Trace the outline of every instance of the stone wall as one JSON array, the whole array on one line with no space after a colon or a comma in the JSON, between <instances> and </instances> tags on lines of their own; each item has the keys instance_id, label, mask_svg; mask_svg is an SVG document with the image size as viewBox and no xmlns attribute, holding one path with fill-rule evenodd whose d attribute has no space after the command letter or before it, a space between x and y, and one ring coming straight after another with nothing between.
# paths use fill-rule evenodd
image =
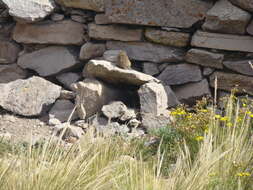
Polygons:
<instances>
[{"instance_id":1,"label":"stone wall","mask_svg":"<svg viewBox=\"0 0 253 190\"><path fill-rule=\"evenodd\" d=\"M79 117L85 117L93 114L109 101L119 99L118 91L123 91L129 88L133 92L149 81L161 80L168 97L168 103L165 107L173 106L179 103L190 103L203 96L211 94L216 78L218 82L218 89L222 91L229 91L237 85L239 93L253 94L253 49L253 1L249 0L156 0L47 0L0 0L0 84L0 89L3 94L11 89L15 91L15 98L11 99L9 95L2 95L0 105L7 110L23 115L28 116L41 114L42 107L52 104L56 99L72 100L62 107L60 102L56 104L57 109L71 109L75 93L83 84L86 89L83 93L90 97L83 102L87 113L82 113L82 107L79 107ZM16 97L20 95L18 89L28 84L49 86L41 96L48 96L46 101L43 97L35 98L33 102L40 102L34 111L30 109L34 106L26 106L27 99L21 101ZM110 63L115 61L116 52L111 50L125 50L133 64L133 70L127 71L115 68ZM56 90L51 90L53 84L46 84L50 81L62 87L61 94ZM100 81L92 82L85 78L98 78ZM148 91L161 92L147 85ZM75 88L70 84L85 80L82 84L76 84ZM109 86L105 88L101 88L101 82ZM142 86L138 93L146 92ZM145 106L140 96L140 106ZM154 106L154 110L159 107L159 102ZM26 79L20 84L18 79ZM159 97L154 98L149 100L156 101ZM37 96L34 92L30 96ZM143 76L141 72L148 74Z\"/></svg>"}]
</instances>

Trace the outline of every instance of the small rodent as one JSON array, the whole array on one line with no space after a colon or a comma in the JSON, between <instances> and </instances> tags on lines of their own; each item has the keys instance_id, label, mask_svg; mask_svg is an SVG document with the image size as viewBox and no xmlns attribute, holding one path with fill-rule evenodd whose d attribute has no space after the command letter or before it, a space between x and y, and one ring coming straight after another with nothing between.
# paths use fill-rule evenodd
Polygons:
<instances>
[{"instance_id":1,"label":"small rodent","mask_svg":"<svg viewBox=\"0 0 253 190\"><path fill-rule=\"evenodd\" d=\"M126 52L124 51L120 51L118 57L118 61L117 66L124 69L131 69L131 62L128 57Z\"/></svg>"}]
</instances>

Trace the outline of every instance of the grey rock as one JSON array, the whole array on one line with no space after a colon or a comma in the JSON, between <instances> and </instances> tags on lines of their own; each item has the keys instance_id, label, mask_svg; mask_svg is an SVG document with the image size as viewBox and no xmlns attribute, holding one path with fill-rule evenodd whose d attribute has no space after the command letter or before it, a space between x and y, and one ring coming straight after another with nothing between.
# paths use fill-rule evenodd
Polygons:
<instances>
[{"instance_id":1,"label":"grey rock","mask_svg":"<svg viewBox=\"0 0 253 190\"><path fill-rule=\"evenodd\" d=\"M48 106L55 102L55 101L60 95L61 87L54 84L46 80L39 77L34 77L24 80L18 80L8 83L4 84L0 84L1 97L0 101L0 105L5 109L14 113L19 114L25 116L37 116L41 114L45 110L46 106Z\"/></svg>"},{"instance_id":2,"label":"grey rock","mask_svg":"<svg viewBox=\"0 0 253 190\"><path fill-rule=\"evenodd\" d=\"M20 46L14 42L12 42L8 40L0 40L0 64L6 64L13 63L15 62L17 58L19 53L21 50Z\"/></svg>"},{"instance_id":3,"label":"grey rock","mask_svg":"<svg viewBox=\"0 0 253 190\"><path fill-rule=\"evenodd\" d=\"M138 93L140 101L140 112L143 113L151 113L155 115L160 115L164 113L164 110L166 110L168 106L168 99L167 94L164 87L161 83L151 82L150 82L141 86L139 90L138 89Z\"/></svg>"},{"instance_id":4,"label":"grey rock","mask_svg":"<svg viewBox=\"0 0 253 190\"><path fill-rule=\"evenodd\" d=\"M71 15L71 20L75 21L76 22L82 23L86 23L87 21L85 17L78 15Z\"/></svg>"},{"instance_id":5,"label":"grey rock","mask_svg":"<svg viewBox=\"0 0 253 190\"><path fill-rule=\"evenodd\" d=\"M127 107L123 102L119 101L114 101L107 105L104 105L101 110L102 110L102 113L109 119L114 119L119 118L127 111Z\"/></svg>"},{"instance_id":6,"label":"grey rock","mask_svg":"<svg viewBox=\"0 0 253 190\"><path fill-rule=\"evenodd\" d=\"M243 9L247 10L251 12L253 12L253 4L252 0L230 0L231 2L237 6L241 7Z\"/></svg>"},{"instance_id":7,"label":"grey rock","mask_svg":"<svg viewBox=\"0 0 253 190\"><path fill-rule=\"evenodd\" d=\"M70 72L66 73L63 73L59 75L56 76L56 79L63 84L65 88L70 89L71 89L71 84L78 82L82 77L80 73L77 73Z\"/></svg>"},{"instance_id":8,"label":"grey rock","mask_svg":"<svg viewBox=\"0 0 253 190\"><path fill-rule=\"evenodd\" d=\"M95 23L98 24L102 25L105 24L111 24L111 22L108 17L104 14L96 14L95 17Z\"/></svg>"},{"instance_id":9,"label":"grey rock","mask_svg":"<svg viewBox=\"0 0 253 190\"><path fill-rule=\"evenodd\" d=\"M209 87L208 81L205 79L201 80L203 81L193 83L189 83L184 85L173 88L174 91L177 97L180 102L189 104L193 104L198 100L205 96L211 96L211 93Z\"/></svg>"},{"instance_id":10,"label":"grey rock","mask_svg":"<svg viewBox=\"0 0 253 190\"><path fill-rule=\"evenodd\" d=\"M88 31L89 37L100 40L110 40L129 41L141 41L142 34L142 30L140 29L131 29L128 27L117 25L97 25L93 23L92 23L88 25Z\"/></svg>"},{"instance_id":11,"label":"grey rock","mask_svg":"<svg viewBox=\"0 0 253 190\"><path fill-rule=\"evenodd\" d=\"M164 127L168 126L171 122L171 120L169 116L169 112L168 111L168 115L159 115L159 116L152 114L148 113L150 114L144 114L140 115L142 116L142 123L141 125L145 128L146 128L148 132L149 132L155 129Z\"/></svg>"},{"instance_id":12,"label":"grey rock","mask_svg":"<svg viewBox=\"0 0 253 190\"><path fill-rule=\"evenodd\" d=\"M18 64L11 64L7 65L0 65L0 83L6 83L14 81L19 79L23 79L26 78L26 77L28 73L24 70L18 66L16 65Z\"/></svg>"},{"instance_id":13,"label":"grey rock","mask_svg":"<svg viewBox=\"0 0 253 190\"><path fill-rule=\"evenodd\" d=\"M178 85L187 83L192 82L196 82L202 80L202 76L201 71L199 66L190 64L182 63L184 64L168 65L166 68L158 77L158 79L162 81L167 85Z\"/></svg>"},{"instance_id":14,"label":"grey rock","mask_svg":"<svg viewBox=\"0 0 253 190\"><path fill-rule=\"evenodd\" d=\"M63 123L62 125L61 123L60 130L58 132L59 137L61 135L62 135L62 139L67 141L68 142L72 142L72 138L76 139L76 140L81 138L83 136L84 132L82 128L73 126L68 123Z\"/></svg>"},{"instance_id":15,"label":"grey rock","mask_svg":"<svg viewBox=\"0 0 253 190\"><path fill-rule=\"evenodd\" d=\"M54 13L50 16L51 20L56 21L60 21L64 20L64 15L62 14L56 13Z\"/></svg>"},{"instance_id":16,"label":"grey rock","mask_svg":"<svg viewBox=\"0 0 253 190\"><path fill-rule=\"evenodd\" d=\"M228 73L215 71L210 77L210 85L213 87L215 87L215 78L217 78L217 88L222 90L229 91L236 87L237 91L240 93L247 93L251 95L253 95L253 77L243 76L243 75Z\"/></svg>"},{"instance_id":17,"label":"grey rock","mask_svg":"<svg viewBox=\"0 0 253 190\"><path fill-rule=\"evenodd\" d=\"M74 100L76 98L76 94L75 93L71 91L65 90L62 89L60 95L59 99L68 100Z\"/></svg>"},{"instance_id":18,"label":"grey rock","mask_svg":"<svg viewBox=\"0 0 253 190\"><path fill-rule=\"evenodd\" d=\"M61 121L54 117L56 116L52 115L49 114L49 116L48 125L53 126L60 125L61 123Z\"/></svg>"},{"instance_id":19,"label":"grey rock","mask_svg":"<svg viewBox=\"0 0 253 190\"><path fill-rule=\"evenodd\" d=\"M252 66L253 60L239 60L237 61L224 61L223 63L225 66L226 67L232 70L245 75L253 76L253 64Z\"/></svg>"},{"instance_id":20,"label":"grey rock","mask_svg":"<svg viewBox=\"0 0 253 190\"><path fill-rule=\"evenodd\" d=\"M148 40L152 42L161 44L169 46L180 47L187 47L190 41L190 33L176 32L170 31L172 32L162 30L154 29L146 29L145 32L145 36Z\"/></svg>"},{"instance_id":21,"label":"grey rock","mask_svg":"<svg viewBox=\"0 0 253 190\"><path fill-rule=\"evenodd\" d=\"M79 45L83 44L84 40L84 25L70 20L64 20L62 21L57 22L49 21L44 21L39 23L33 24L21 24L19 23L15 26L13 34L13 39L16 41L20 43L32 44L36 43L37 44L48 44L71 45Z\"/></svg>"},{"instance_id":22,"label":"grey rock","mask_svg":"<svg viewBox=\"0 0 253 190\"><path fill-rule=\"evenodd\" d=\"M138 120L136 119L131 119L128 124L131 128L135 128L140 127L138 126L142 123Z\"/></svg>"},{"instance_id":23,"label":"grey rock","mask_svg":"<svg viewBox=\"0 0 253 190\"><path fill-rule=\"evenodd\" d=\"M113 0L106 0L105 6L106 8L106 14L112 22L116 23L135 24L141 25L162 26L168 26L173 27L186 28L190 27L195 23L203 19L205 14L212 6L212 2L208 1L194 0L176 0L178 1L170 0L165 1L163 0L158 0L154 3L153 1L147 0L138 1L124 0L118 0L117 2Z\"/></svg>"},{"instance_id":24,"label":"grey rock","mask_svg":"<svg viewBox=\"0 0 253 190\"><path fill-rule=\"evenodd\" d=\"M49 114L54 116L57 119L62 122L66 122L71 114L75 106L71 101L67 100L57 100L51 109L49 113ZM71 119L73 120L77 119L77 114L74 113Z\"/></svg>"},{"instance_id":25,"label":"grey rock","mask_svg":"<svg viewBox=\"0 0 253 190\"><path fill-rule=\"evenodd\" d=\"M146 61L158 63L165 62L175 62L182 61L185 53L184 50L178 48L165 46L157 44L155 44L144 42L125 42L107 41L106 45L108 50L123 50L127 52L127 54L131 60Z\"/></svg>"},{"instance_id":26,"label":"grey rock","mask_svg":"<svg viewBox=\"0 0 253 190\"><path fill-rule=\"evenodd\" d=\"M42 0L44 1L38 0L12 0L2 0L2 1L7 7L9 11L9 14L14 17L17 21L24 22L33 22L38 21L43 19L47 16L52 13L55 8L55 6L54 1L50 0Z\"/></svg>"},{"instance_id":27,"label":"grey rock","mask_svg":"<svg viewBox=\"0 0 253 190\"><path fill-rule=\"evenodd\" d=\"M24 68L28 68L36 71L41 76L48 76L53 75L70 68L78 64L76 58L77 57L72 54L72 50L65 47L57 46L51 46L53 47L49 47L38 50L31 53L25 54L20 57L19 58L17 63L20 67Z\"/></svg>"},{"instance_id":28,"label":"grey rock","mask_svg":"<svg viewBox=\"0 0 253 190\"><path fill-rule=\"evenodd\" d=\"M235 6L228 0L220 0L216 2L216 3L213 7L213 8L208 11L206 16L206 20L203 26L201 27L205 30L219 33L240 34L244 34L246 29L246 27L249 22L251 18L251 14Z\"/></svg>"},{"instance_id":29,"label":"grey rock","mask_svg":"<svg viewBox=\"0 0 253 190\"><path fill-rule=\"evenodd\" d=\"M121 50L108 50L106 51L105 51L103 55L103 59L110 62L117 63L118 61L118 56Z\"/></svg>"},{"instance_id":30,"label":"grey rock","mask_svg":"<svg viewBox=\"0 0 253 190\"><path fill-rule=\"evenodd\" d=\"M55 1L61 5L68 7L87 10L92 10L98 12L103 12L104 10L104 0L70 0L72 1L68 0L57 0Z\"/></svg>"},{"instance_id":31,"label":"grey rock","mask_svg":"<svg viewBox=\"0 0 253 190\"><path fill-rule=\"evenodd\" d=\"M249 52L253 52L253 37L249 36L245 36L226 34L209 33L207 32L197 31L193 36L192 38L191 45L197 47L211 48L224 50L235 51Z\"/></svg>"},{"instance_id":32,"label":"grey rock","mask_svg":"<svg viewBox=\"0 0 253 190\"><path fill-rule=\"evenodd\" d=\"M203 74L204 76L208 76L212 74L215 70L215 69L207 67L206 67L204 68L203 69Z\"/></svg>"},{"instance_id":33,"label":"grey rock","mask_svg":"<svg viewBox=\"0 0 253 190\"><path fill-rule=\"evenodd\" d=\"M110 83L117 84L121 83L139 86L146 83L150 81L156 81L158 80L153 77L145 74L131 69L122 69L112 64L111 62L98 60L90 60L86 65L84 70L85 76L86 74L89 76L95 77L101 79Z\"/></svg>"},{"instance_id":34,"label":"grey rock","mask_svg":"<svg viewBox=\"0 0 253 190\"><path fill-rule=\"evenodd\" d=\"M150 75L153 75L151 76L159 74L160 72L158 68L158 64L156 63L148 62L144 62L143 65L143 73Z\"/></svg>"},{"instance_id":35,"label":"grey rock","mask_svg":"<svg viewBox=\"0 0 253 190\"><path fill-rule=\"evenodd\" d=\"M194 63L200 65L208 67L211 67L221 69L223 68L223 64L222 63L225 55L217 53L212 53L212 52L200 49L190 49L187 53L185 59L186 61L190 63Z\"/></svg>"},{"instance_id":36,"label":"grey rock","mask_svg":"<svg viewBox=\"0 0 253 190\"><path fill-rule=\"evenodd\" d=\"M128 120L136 118L136 114L134 109L132 109L128 108L120 118L121 121L128 121Z\"/></svg>"},{"instance_id":37,"label":"grey rock","mask_svg":"<svg viewBox=\"0 0 253 190\"><path fill-rule=\"evenodd\" d=\"M179 100L178 99L173 91L170 86L164 86L168 99L168 106L169 108L174 107L180 104Z\"/></svg>"},{"instance_id":38,"label":"grey rock","mask_svg":"<svg viewBox=\"0 0 253 190\"><path fill-rule=\"evenodd\" d=\"M103 55L106 50L105 44L101 43L96 43L88 42L86 43L81 47L80 54L79 56L81 60L88 60L94 58L103 56Z\"/></svg>"},{"instance_id":39,"label":"grey rock","mask_svg":"<svg viewBox=\"0 0 253 190\"><path fill-rule=\"evenodd\" d=\"M248 26L247 28L247 32L251 35L253 35L253 19Z\"/></svg>"}]
</instances>

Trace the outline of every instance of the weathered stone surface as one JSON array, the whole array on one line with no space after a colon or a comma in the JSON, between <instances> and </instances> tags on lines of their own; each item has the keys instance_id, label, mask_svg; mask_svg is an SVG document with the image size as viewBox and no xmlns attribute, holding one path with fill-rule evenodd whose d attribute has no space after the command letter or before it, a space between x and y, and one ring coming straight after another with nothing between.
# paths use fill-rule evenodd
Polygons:
<instances>
[{"instance_id":1,"label":"weathered stone surface","mask_svg":"<svg viewBox=\"0 0 253 190\"><path fill-rule=\"evenodd\" d=\"M141 41L142 34L142 30L140 29L131 29L128 27L116 25L97 25L93 23L92 23L88 25L88 31L89 37L100 40L110 40L129 41Z\"/></svg>"},{"instance_id":2,"label":"weathered stone surface","mask_svg":"<svg viewBox=\"0 0 253 190\"><path fill-rule=\"evenodd\" d=\"M245 75L253 76L253 64L252 66L253 60L239 60L237 61L224 61L223 63L225 66L226 67L232 70Z\"/></svg>"},{"instance_id":3,"label":"weathered stone surface","mask_svg":"<svg viewBox=\"0 0 253 190\"><path fill-rule=\"evenodd\" d=\"M251 12L253 12L253 1L251 0L230 0L232 3L242 8L243 9L247 10Z\"/></svg>"},{"instance_id":4,"label":"weathered stone surface","mask_svg":"<svg viewBox=\"0 0 253 190\"><path fill-rule=\"evenodd\" d=\"M189 104L193 104L197 101L196 100L200 99L204 96L210 96L211 94L209 87L208 81L205 78L203 81L197 82L187 84L173 88L174 91L177 97L180 102Z\"/></svg>"},{"instance_id":5,"label":"weathered stone surface","mask_svg":"<svg viewBox=\"0 0 253 190\"><path fill-rule=\"evenodd\" d=\"M224 58L224 55L222 54L209 52L209 51L198 49L190 49L187 53L185 59L186 61L190 63L194 63L200 65L208 67L212 67L220 69L224 68L223 67L222 62Z\"/></svg>"},{"instance_id":6,"label":"weathered stone surface","mask_svg":"<svg viewBox=\"0 0 253 190\"><path fill-rule=\"evenodd\" d=\"M77 63L76 57L74 56L68 48L59 46L51 46L53 47L48 47L31 53L25 54L18 59L18 65L22 67L23 68L28 68L36 71L41 76L48 76L53 75L59 73L59 72L72 67L76 65Z\"/></svg>"},{"instance_id":7,"label":"weathered stone surface","mask_svg":"<svg viewBox=\"0 0 253 190\"><path fill-rule=\"evenodd\" d=\"M19 45L13 42L6 40L0 40L0 64L4 64L13 63L15 62L21 49Z\"/></svg>"},{"instance_id":8,"label":"weathered stone surface","mask_svg":"<svg viewBox=\"0 0 253 190\"><path fill-rule=\"evenodd\" d=\"M208 76L212 74L215 70L214 68L206 67L204 68L203 69L203 74L204 76Z\"/></svg>"},{"instance_id":9,"label":"weathered stone surface","mask_svg":"<svg viewBox=\"0 0 253 190\"><path fill-rule=\"evenodd\" d=\"M50 17L51 20L56 21L60 21L64 20L64 16L65 17L63 14L53 13Z\"/></svg>"},{"instance_id":10,"label":"weathered stone surface","mask_svg":"<svg viewBox=\"0 0 253 190\"><path fill-rule=\"evenodd\" d=\"M163 0L156 0L155 2L148 0L137 1L127 0L116 0L118 1L110 0L106 0L105 7L106 5L106 14L112 22L117 23L136 24L156 26L169 26L173 27L186 28L191 27L195 23L203 19L205 14L212 5L212 1L190 0L176 0L178 1L170 0L165 1Z\"/></svg>"},{"instance_id":11,"label":"weathered stone surface","mask_svg":"<svg viewBox=\"0 0 253 190\"><path fill-rule=\"evenodd\" d=\"M76 98L76 94L74 92L62 89L60 95L59 99L68 100L74 100Z\"/></svg>"},{"instance_id":12,"label":"weathered stone surface","mask_svg":"<svg viewBox=\"0 0 253 190\"><path fill-rule=\"evenodd\" d=\"M156 63L148 62L144 62L143 65L143 73L150 75L152 75L152 76L160 73L159 69L158 68L158 64Z\"/></svg>"},{"instance_id":13,"label":"weathered stone surface","mask_svg":"<svg viewBox=\"0 0 253 190\"><path fill-rule=\"evenodd\" d=\"M157 78L162 81L167 85L178 85L187 83L192 82L196 82L202 80L202 77L200 67L196 65L189 64L183 63L185 64L168 65L166 68Z\"/></svg>"},{"instance_id":14,"label":"weathered stone surface","mask_svg":"<svg viewBox=\"0 0 253 190\"><path fill-rule=\"evenodd\" d=\"M126 113L128 109L126 105L123 102L119 101L114 101L107 105L104 105L102 108L102 113L109 119L113 119L122 117L124 114L125 113Z\"/></svg>"},{"instance_id":15,"label":"weathered stone surface","mask_svg":"<svg viewBox=\"0 0 253 190\"><path fill-rule=\"evenodd\" d=\"M104 10L104 0L57 0L55 1L62 5L68 7L81 9L85 9L86 11L86 9L91 10L98 12L103 12Z\"/></svg>"},{"instance_id":16,"label":"weathered stone surface","mask_svg":"<svg viewBox=\"0 0 253 190\"><path fill-rule=\"evenodd\" d=\"M213 8L208 11L206 16L206 20L203 26L202 27L204 30L211 31L219 33L240 34L244 34L246 29L246 27L249 22L251 18L251 14L235 6L228 0L221 0L217 1Z\"/></svg>"},{"instance_id":17,"label":"weathered stone surface","mask_svg":"<svg viewBox=\"0 0 253 190\"><path fill-rule=\"evenodd\" d=\"M9 83L4 84L0 84L1 97L0 102L0 106L7 110L12 112L18 114L25 116L36 116L41 114L45 107L55 102L55 101L60 95L61 87L39 77L34 77L24 80L20 79Z\"/></svg>"},{"instance_id":18,"label":"weathered stone surface","mask_svg":"<svg viewBox=\"0 0 253 190\"><path fill-rule=\"evenodd\" d=\"M159 116L152 114L148 113L144 114L142 114L142 127L146 128L148 131L148 132L158 128L160 128L168 126L171 122L171 120L169 116L169 112L168 111L168 115L159 115Z\"/></svg>"},{"instance_id":19,"label":"weathered stone surface","mask_svg":"<svg viewBox=\"0 0 253 190\"><path fill-rule=\"evenodd\" d=\"M98 24L102 25L105 24L111 24L111 22L108 17L104 14L96 14L95 19L95 23Z\"/></svg>"},{"instance_id":20,"label":"weathered stone surface","mask_svg":"<svg viewBox=\"0 0 253 190\"><path fill-rule=\"evenodd\" d=\"M80 52L80 56L79 56L81 60L88 60L94 58L103 56L103 54L106 50L105 44L101 43L97 43L87 42L89 43L85 43L81 48Z\"/></svg>"},{"instance_id":21,"label":"weathered stone surface","mask_svg":"<svg viewBox=\"0 0 253 190\"><path fill-rule=\"evenodd\" d=\"M210 84L213 88L215 85L215 79L217 76L217 88L222 90L229 91L236 87L238 91L239 92L243 93L247 93L251 95L253 95L253 77L250 77L237 74L233 74L229 73L215 71L210 77Z\"/></svg>"},{"instance_id":22,"label":"weathered stone surface","mask_svg":"<svg viewBox=\"0 0 253 190\"><path fill-rule=\"evenodd\" d=\"M172 90L170 86L164 86L168 99L168 106L169 108L174 107L180 104L180 103L174 92Z\"/></svg>"},{"instance_id":23,"label":"weathered stone surface","mask_svg":"<svg viewBox=\"0 0 253 190\"><path fill-rule=\"evenodd\" d=\"M168 105L168 99L167 94L164 87L161 83L151 82L143 85L142 85L138 91L139 96L140 100L140 109L141 113L145 114L146 113L150 113L157 116L163 114L166 109L167 109Z\"/></svg>"},{"instance_id":24,"label":"weathered stone surface","mask_svg":"<svg viewBox=\"0 0 253 190\"><path fill-rule=\"evenodd\" d=\"M208 33L208 32L197 31L193 36L192 38L191 45L197 47L211 48L225 50L236 51L249 52L253 52L253 37L247 36L243 36L227 34Z\"/></svg>"},{"instance_id":25,"label":"weathered stone surface","mask_svg":"<svg viewBox=\"0 0 253 190\"><path fill-rule=\"evenodd\" d=\"M247 28L247 32L251 35L253 35L253 19L248 26Z\"/></svg>"},{"instance_id":26,"label":"weathered stone surface","mask_svg":"<svg viewBox=\"0 0 253 190\"><path fill-rule=\"evenodd\" d=\"M84 25L70 20L62 20L64 21L56 22L50 21L46 21L34 24L21 24L19 23L15 26L13 35L13 39L18 42L20 43L24 43L28 44L32 43L43 44L49 44L72 45L79 45L83 44L84 40Z\"/></svg>"},{"instance_id":27,"label":"weathered stone surface","mask_svg":"<svg viewBox=\"0 0 253 190\"><path fill-rule=\"evenodd\" d=\"M76 92L77 96L76 98L77 112L80 119L84 119L89 117L99 112L100 112L101 108L105 105L112 101L117 100L121 96L121 92L115 89L113 89L107 85L100 81L93 79L86 79L82 82L79 82L73 85L73 90Z\"/></svg>"},{"instance_id":28,"label":"weathered stone surface","mask_svg":"<svg viewBox=\"0 0 253 190\"><path fill-rule=\"evenodd\" d=\"M65 88L70 89L71 89L71 84L78 82L82 77L80 73L77 73L69 72L67 73L63 73L56 76L56 79L63 84Z\"/></svg>"},{"instance_id":29,"label":"weathered stone surface","mask_svg":"<svg viewBox=\"0 0 253 190\"><path fill-rule=\"evenodd\" d=\"M2 0L2 1L7 7L9 11L9 14L15 18L16 18L17 21L26 22L32 22L44 19L47 16L52 13L55 7L54 1L50 0L25 0Z\"/></svg>"},{"instance_id":30,"label":"weathered stone surface","mask_svg":"<svg viewBox=\"0 0 253 190\"><path fill-rule=\"evenodd\" d=\"M122 50L126 51L129 58L133 60L144 61L157 62L155 63L166 62L175 62L182 61L185 53L182 49L155 44L144 42L121 42L109 41L106 43L107 49L112 50Z\"/></svg>"},{"instance_id":31,"label":"weathered stone surface","mask_svg":"<svg viewBox=\"0 0 253 190\"><path fill-rule=\"evenodd\" d=\"M161 44L170 46L179 47L187 47L190 41L190 34L188 33L168 31L161 30L155 29L146 29L145 32L145 36L148 40L152 42Z\"/></svg>"},{"instance_id":32,"label":"weathered stone surface","mask_svg":"<svg viewBox=\"0 0 253 190\"><path fill-rule=\"evenodd\" d=\"M11 64L9 65L0 65L0 83L6 83L17 80L18 79L22 79L26 78L27 74L27 72L18 66L16 65L18 64Z\"/></svg>"},{"instance_id":33,"label":"weathered stone surface","mask_svg":"<svg viewBox=\"0 0 253 190\"><path fill-rule=\"evenodd\" d=\"M86 75L98 78L111 83L117 84L122 83L127 84L140 86L141 85L151 81L156 81L158 80L153 77L145 74L131 69L125 70L127 69L122 69L112 64L111 62L99 60L90 60L86 65L84 71L85 75Z\"/></svg>"},{"instance_id":34,"label":"weathered stone surface","mask_svg":"<svg viewBox=\"0 0 253 190\"><path fill-rule=\"evenodd\" d=\"M118 56L121 50L108 50L106 51L105 51L103 55L103 59L110 62L117 63L118 61Z\"/></svg>"},{"instance_id":35,"label":"weathered stone surface","mask_svg":"<svg viewBox=\"0 0 253 190\"><path fill-rule=\"evenodd\" d=\"M54 116L57 119L62 122L66 122L67 121L75 106L71 101L67 100L57 100L51 109L49 113L49 114ZM75 112L72 117L73 121L75 119L77 119L77 115Z\"/></svg>"}]
</instances>

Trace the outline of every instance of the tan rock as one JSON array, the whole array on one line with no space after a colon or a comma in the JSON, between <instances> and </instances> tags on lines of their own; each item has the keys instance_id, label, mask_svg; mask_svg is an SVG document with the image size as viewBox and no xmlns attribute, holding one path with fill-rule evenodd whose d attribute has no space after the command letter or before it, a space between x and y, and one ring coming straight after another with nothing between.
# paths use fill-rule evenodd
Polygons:
<instances>
[{"instance_id":1,"label":"tan rock","mask_svg":"<svg viewBox=\"0 0 253 190\"><path fill-rule=\"evenodd\" d=\"M104 0L57 0L55 1L62 5L67 7L83 9L94 10L92 11L103 12L104 10Z\"/></svg>"},{"instance_id":2,"label":"tan rock","mask_svg":"<svg viewBox=\"0 0 253 190\"><path fill-rule=\"evenodd\" d=\"M20 46L14 42L13 42L6 40L0 40L0 64L4 64L13 63L15 62L17 58L19 53L21 50Z\"/></svg>"}]
</instances>

